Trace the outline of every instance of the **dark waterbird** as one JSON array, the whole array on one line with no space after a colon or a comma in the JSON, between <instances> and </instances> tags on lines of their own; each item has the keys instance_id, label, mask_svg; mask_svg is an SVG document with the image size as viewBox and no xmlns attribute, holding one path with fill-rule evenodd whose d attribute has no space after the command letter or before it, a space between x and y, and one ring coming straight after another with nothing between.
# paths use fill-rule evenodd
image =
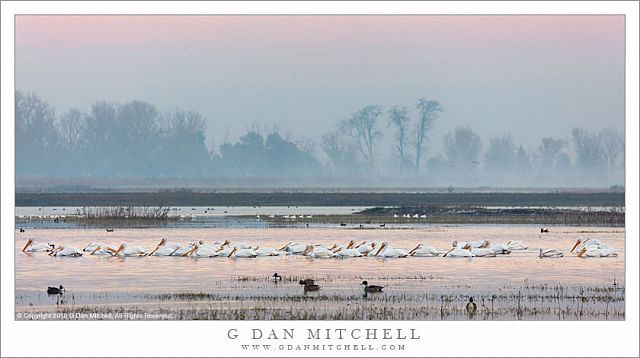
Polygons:
<instances>
[{"instance_id":1,"label":"dark waterbird","mask_svg":"<svg viewBox=\"0 0 640 358\"><path fill-rule=\"evenodd\" d=\"M107 228L106 231L108 232L112 232L115 230L113 229Z\"/></svg>"},{"instance_id":2,"label":"dark waterbird","mask_svg":"<svg viewBox=\"0 0 640 358\"><path fill-rule=\"evenodd\" d=\"M541 228L540 231L542 233L549 233L549 229L547 228Z\"/></svg>"},{"instance_id":3,"label":"dark waterbird","mask_svg":"<svg viewBox=\"0 0 640 358\"><path fill-rule=\"evenodd\" d=\"M367 294L368 293L382 292L383 288L383 286L373 285L368 285L368 283L367 281L363 281L361 285L364 285L364 290Z\"/></svg>"},{"instance_id":4,"label":"dark waterbird","mask_svg":"<svg viewBox=\"0 0 640 358\"><path fill-rule=\"evenodd\" d=\"M22 228L20 228L19 231L20 233L24 233L26 231Z\"/></svg>"},{"instance_id":5,"label":"dark waterbird","mask_svg":"<svg viewBox=\"0 0 640 358\"><path fill-rule=\"evenodd\" d=\"M466 310L469 315L471 316L475 314L477 309L477 307L476 303L473 302L473 298L471 296L466 306Z\"/></svg>"},{"instance_id":6,"label":"dark waterbird","mask_svg":"<svg viewBox=\"0 0 640 358\"><path fill-rule=\"evenodd\" d=\"M65 289L64 288L61 284L58 289L58 287L53 287L49 286L47 289L47 294L51 295L58 294L60 295L64 294Z\"/></svg>"},{"instance_id":7,"label":"dark waterbird","mask_svg":"<svg viewBox=\"0 0 640 358\"><path fill-rule=\"evenodd\" d=\"M320 286L315 284L305 284L304 287L304 292L313 292L318 291L320 290Z\"/></svg>"},{"instance_id":8,"label":"dark waterbird","mask_svg":"<svg viewBox=\"0 0 640 358\"><path fill-rule=\"evenodd\" d=\"M277 281L282 281L282 276L280 275L276 272L277 273L274 273L272 277L274 281L279 282Z\"/></svg>"},{"instance_id":9,"label":"dark waterbird","mask_svg":"<svg viewBox=\"0 0 640 358\"><path fill-rule=\"evenodd\" d=\"M299 283L301 285L314 285L315 281L314 279L303 279L305 280L300 280Z\"/></svg>"}]
</instances>

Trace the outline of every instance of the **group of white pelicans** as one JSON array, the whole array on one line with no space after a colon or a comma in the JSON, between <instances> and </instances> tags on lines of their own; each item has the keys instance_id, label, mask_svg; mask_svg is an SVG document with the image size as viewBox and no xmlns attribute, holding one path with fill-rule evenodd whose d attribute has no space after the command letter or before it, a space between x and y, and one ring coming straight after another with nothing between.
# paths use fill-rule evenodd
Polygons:
<instances>
[{"instance_id":1,"label":"group of white pelicans","mask_svg":"<svg viewBox=\"0 0 640 358\"><path fill-rule=\"evenodd\" d=\"M22 251L26 253L37 252L48 252L49 256L79 257L84 254L106 256L161 256L206 257L251 258L265 256L298 255L313 258L335 258L369 257L392 258L417 257L491 257L508 254L516 250L528 250L527 246L520 241L511 241L501 243L485 240L463 242L453 241L451 249L444 250L418 243L413 249L393 248L386 242L364 241L356 244L353 239L345 244L334 244L330 247L311 243L290 242L279 248L272 248L227 241L207 243L202 240L185 244L170 242L163 238L152 251L141 247L121 243L118 247L103 243L90 243L81 250L70 246L47 243L36 243L34 239L29 239ZM589 238L577 240L570 252L576 252L578 257L606 257L617 256L616 251L597 239ZM564 257L564 252L558 249L544 249L540 248L538 252L540 258L555 257Z\"/></svg>"}]
</instances>

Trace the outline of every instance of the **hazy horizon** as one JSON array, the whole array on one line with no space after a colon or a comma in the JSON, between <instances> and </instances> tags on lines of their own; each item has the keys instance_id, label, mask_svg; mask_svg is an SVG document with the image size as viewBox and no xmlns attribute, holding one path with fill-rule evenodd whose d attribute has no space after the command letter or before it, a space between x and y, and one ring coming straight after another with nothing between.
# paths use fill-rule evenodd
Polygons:
<instances>
[{"instance_id":1,"label":"hazy horizon","mask_svg":"<svg viewBox=\"0 0 640 358\"><path fill-rule=\"evenodd\" d=\"M421 98L438 101L441 108L425 137L423 160L415 165L422 167L434 157L431 171L453 163L451 150L446 154L446 137L454 138L458 129L469 128L482 144L465 150L482 152L478 158L465 154L484 167L484 156L493 140L509 133L511 143L529 157L538 155L541 139L548 138L566 142L560 162L580 166L578 150L571 145L575 127L584 130L586 142L608 130L624 135L624 16L182 16L16 16L16 90L37 95L60 116L75 108L88 115L96 102L104 101L125 104L138 99L153 106L160 115L181 110L198 112L203 118L206 149L222 157L221 145L237 143L249 130L260 126L265 137L274 126L305 153L310 150L323 166L330 162L321 137L365 107L378 105L382 112L377 128L384 133L374 150L378 176L389 177L396 173L387 166L396 161L394 126L388 126L387 111L396 105L407 107L412 122L418 117L417 101ZM606 178L584 180L582 186L622 184L623 172L600 170ZM542 186L554 186L584 179L577 174L547 183L533 179ZM518 168L500 174L522 176ZM539 175L558 175L534 170ZM366 163L366 156L353 162ZM485 178L478 186L493 181Z\"/></svg>"}]
</instances>

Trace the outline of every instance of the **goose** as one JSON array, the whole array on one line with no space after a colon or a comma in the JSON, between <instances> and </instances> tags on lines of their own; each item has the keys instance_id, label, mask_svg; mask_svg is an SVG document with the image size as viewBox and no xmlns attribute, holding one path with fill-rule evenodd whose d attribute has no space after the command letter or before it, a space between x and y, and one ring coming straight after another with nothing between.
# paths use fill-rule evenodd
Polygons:
<instances>
[{"instance_id":1,"label":"goose","mask_svg":"<svg viewBox=\"0 0 640 358\"><path fill-rule=\"evenodd\" d=\"M64 294L65 290L63 286L61 285L58 287L53 287L49 286L47 289L47 294L52 295L57 294L61 295Z\"/></svg>"},{"instance_id":2,"label":"goose","mask_svg":"<svg viewBox=\"0 0 640 358\"><path fill-rule=\"evenodd\" d=\"M424 246L423 244L418 244L416 247L409 252L409 256L420 257L434 257L438 256L441 252L436 248Z\"/></svg>"},{"instance_id":3,"label":"goose","mask_svg":"<svg viewBox=\"0 0 640 358\"><path fill-rule=\"evenodd\" d=\"M376 252L374 256L378 257L393 258L402 258L407 256L408 254L404 249L396 248L390 248L389 249L388 244L385 240L380 246L376 251L375 249Z\"/></svg>"},{"instance_id":4,"label":"goose","mask_svg":"<svg viewBox=\"0 0 640 358\"><path fill-rule=\"evenodd\" d=\"M334 252L336 256L343 257L360 257L364 255L359 252L359 251L355 249L349 248L341 249L341 248Z\"/></svg>"},{"instance_id":5,"label":"goose","mask_svg":"<svg viewBox=\"0 0 640 358\"><path fill-rule=\"evenodd\" d=\"M545 258L549 257L553 258L558 257L563 257L564 253L560 250L556 249L547 249L545 250L541 248L539 250L539 258Z\"/></svg>"},{"instance_id":6,"label":"goose","mask_svg":"<svg viewBox=\"0 0 640 358\"><path fill-rule=\"evenodd\" d=\"M239 249L235 246L232 251L228 254L228 258L234 257L235 258L254 258L258 255L252 250L247 248Z\"/></svg>"},{"instance_id":7,"label":"goose","mask_svg":"<svg viewBox=\"0 0 640 358\"><path fill-rule=\"evenodd\" d=\"M336 254L330 250L325 247L321 246L318 246L311 244L306 247L305 251L303 251L302 255L314 258L323 258L332 257L336 256Z\"/></svg>"},{"instance_id":8,"label":"goose","mask_svg":"<svg viewBox=\"0 0 640 358\"><path fill-rule=\"evenodd\" d=\"M59 246L51 251L50 251L48 255L51 256L60 256L75 257L79 257L83 255L82 251L72 247Z\"/></svg>"},{"instance_id":9,"label":"goose","mask_svg":"<svg viewBox=\"0 0 640 358\"><path fill-rule=\"evenodd\" d=\"M468 250L462 248L456 247L454 247L444 254L443 257L474 257L475 255L471 252Z\"/></svg>"},{"instance_id":10,"label":"goose","mask_svg":"<svg viewBox=\"0 0 640 358\"><path fill-rule=\"evenodd\" d=\"M25 245L22 250L24 252L50 252L55 249L55 245L54 244L46 243L35 243L33 238L30 238Z\"/></svg>"},{"instance_id":11,"label":"goose","mask_svg":"<svg viewBox=\"0 0 640 358\"><path fill-rule=\"evenodd\" d=\"M496 252L488 248L475 248L471 247L468 245L462 248L468 250L476 257L494 257L496 256Z\"/></svg>"},{"instance_id":12,"label":"goose","mask_svg":"<svg viewBox=\"0 0 640 358\"><path fill-rule=\"evenodd\" d=\"M141 256L146 254L146 251L141 247L129 247L126 243L122 243L113 255L114 256Z\"/></svg>"},{"instance_id":13,"label":"goose","mask_svg":"<svg viewBox=\"0 0 640 358\"><path fill-rule=\"evenodd\" d=\"M583 248L577 256L580 257L613 257L617 256L617 253L613 250L609 248L601 248L593 246L588 246Z\"/></svg>"},{"instance_id":14,"label":"goose","mask_svg":"<svg viewBox=\"0 0 640 358\"><path fill-rule=\"evenodd\" d=\"M364 289L365 293L371 293L382 292L384 287L384 286L373 285L369 285L367 281L366 280L362 282L361 285L364 285Z\"/></svg>"},{"instance_id":15,"label":"goose","mask_svg":"<svg viewBox=\"0 0 640 358\"><path fill-rule=\"evenodd\" d=\"M469 300L466 306L466 310L468 314L469 315L471 316L475 314L477 310L477 306L476 303L473 302L473 298L469 296Z\"/></svg>"}]
</instances>

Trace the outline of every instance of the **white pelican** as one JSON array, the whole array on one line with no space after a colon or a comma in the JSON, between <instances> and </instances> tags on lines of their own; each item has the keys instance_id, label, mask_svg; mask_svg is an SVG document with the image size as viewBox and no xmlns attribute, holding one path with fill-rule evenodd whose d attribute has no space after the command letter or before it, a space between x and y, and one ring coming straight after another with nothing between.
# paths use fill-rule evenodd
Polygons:
<instances>
[{"instance_id":1,"label":"white pelican","mask_svg":"<svg viewBox=\"0 0 640 358\"><path fill-rule=\"evenodd\" d=\"M186 245L181 245L171 253L171 256L182 256L186 253L190 251L194 248L195 244L196 243L189 243Z\"/></svg>"},{"instance_id":2,"label":"white pelican","mask_svg":"<svg viewBox=\"0 0 640 358\"><path fill-rule=\"evenodd\" d=\"M82 250L85 252L92 252L98 247L103 246L107 246L107 244L103 243L90 243Z\"/></svg>"},{"instance_id":3,"label":"white pelican","mask_svg":"<svg viewBox=\"0 0 640 358\"><path fill-rule=\"evenodd\" d=\"M509 249L508 244L502 244L493 242L489 242L488 246L486 247L497 254L510 254L511 250Z\"/></svg>"},{"instance_id":4,"label":"white pelican","mask_svg":"<svg viewBox=\"0 0 640 358\"><path fill-rule=\"evenodd\" d=\"M511 250L525 250L528 248L523 242L515 240L516 241L509 241L507 244L508 249Z\"/></svg>"},{"instance_id":5,"label":"white pelican","mask_svg":"<svg viewBox=\"0 0 640 358\"><path fill-rule=\"evenodd\" d=\"M424 246L423 244L418 244L416 247L409 252L409 256L420 257L434 257L438 256L441 252L436 248Z\"/></svg>"},{"instance_id":6,"label":"white pelican","mask_svg":"<svg viewBox=\"0 0 640 358\"><path fill-rule=\"evenodd\" d=\"M45 252L49 251L49 252L55 249L55 245L54 244L44 243L35 243L33 238L30 238L25 245L22 250L24 252Z\"/></svg>"},{"instance_id":7,"label":"white pelican","mask_svg":"<svg viewBox=\"0 0 640 358\"><path fill-rule=\"evenodd\" d=\"M443 257L474 257L475 255L471 252L468 250L462 248L456 247L454 247L443 255Z\"/></svg>"},{"instance_id":8,"label":"white pelican","mask_svg":"<svg viewBox=\"0 0 640 358\"><path fill-rule=\"evenodd\" d=\"M321 246L317 246L313 244L311 244L306 247L305 251L303 251L302 255L314 258L319 258L334 257L335 253L325 247Z\"/></svg>"},{"instance_id":9,"label":"white pelican","mask_svg":"<svg viewBox=\"0 0 640 358\"><path fill-rule=\"evenodd\" d=\"M476 257L494 257L496 256L496 252L488 248L478 248L470 247L470 245L466 245L466 246L462 248L468 250Z\"/></svg>"},{"instance_id":10,"label":"white pelican","mask_svg":"<svg viewBox=\"0 0 640 358\"><path fill-rule=\"evenodd\" d=\"M617 253L613 250L609 248L601 248L593 246L588 246L583 248L577 256L580 257L613 257L617 256Z\"/></svg>"},{"instance_id":11,"label":"white pelican","mask_svg":"<svg viewBox=\"0 0 640 358\"><path fill-rule=\"evenodd\" d=\"M191 250L181 255L182 256L206 257L213 257L218 256L218 252L214 249L210 247L204 246L200 246L196 244L195 244Z\"/></svg>"},{"instance_id":12,"label":"white pelican","mask_svg":"<svg viewBox=\"0 0 640 358\"><path fill-rule=\"evenodd\" d=\"M114 256L141 256L145 254L146 254L146 252L143 248L139 247L129 247L126 243L122 243L113 255Z\"/></svg>"},{"instance_id":13,"label":"white pelican","mask_svg":"<svg viewBox=\"0 0 640 358\"><path fill-rule=\"evenodd\" d=\"M93 251L91 251L90 255L102 255L100 256L107 255L112 256L117 251L107 245L102 245L104 246L99 246L95 247Z\"/></svg>"},{"instance_id":14,"label":"white pelican","mask_svg":"<svg viewBox=\"0 0 640 358\"><path fill-rule=\"evenodd\" d=\"M539 250L539 257L541 258L552 257L550 258L563 257L564 253L560 250L556 249L549 249L543 250L541 247Z\"/></svg>"},{"instance_id":15,"label":"white pelican","mask_svg":"<svg viewBox=\"0 0 640 358\"><path fill-rule=\"evenodd\" d=\"M173 249L173 250L177 249L182 246L182 245L176 242L167 242L165 238L162 238L154 250L149 253L149 255L153 255L156 251L162 247L164 247L168 249Z\"/></svg>"},{"instance_id":16,"label":"white pelican","mask_svg":"<svg viewBox=\"0 0 640 358\"><path fill-rule=\"evenodd\" d=\"M600 241L596 239L590 238L586 239L578 239L573 247L570 252L577 251L575 252L580 252L584 248L590 246L595 246L596 248L611 249L610 247Z\"/></svg>"},{"instance_id":17,"label":"white pelican","mask_svg":"<svg viewBox=\"0 0 640 358\"><path fill-rule=\"evenodd\" d=\"M229 243L227 240L227 243L233 247L234 247L240 250L241 249L246 249L250 248L250 245L243 243Z\"/></svg>"},{"instance_id":18,"label":"white pelican","mask_svg":"<svg viewBox=\"0 0 640 358\"><path fill-rule=\"evenodd\" d=\"M179 248L174 249L170 247L162 246L161 247L156 249L152 252L147 255L150 256L172 256L178 249Z\"/></svg>"},{"instance_id":19,"label":"white pelican","mask_svg":"<svg viewBox=\"0 0 640 358\"><path fill-rule=\"evenodd\" d=\"M462 242L457 242L459 241L455 240L452 243L452 247L464 248L465 246L469 245L470 247L477 248L484 248L488 247L490 243L486 240Z\"/></svg>"},{"instance_id":20,"label":"white pelican","mask_svg":"<svg viewBox=\"0 0 640 358\"><path fill-rule=\"evenodd\" d=\"M282 252L278 250L272 248L256 246L255 248L252 248L256 255L261 257L266 256L279 256Z\"/></svg>"},{"instance_id":21,"label":"white pelican","mask_svg":"<svg viewBox=\"0 0 640 358\"><path fill-rule=\"evenodd\" d=\"M359 257L364 256L357 249L349 248L340 248L335 251L334 252L336 256L343 257Z\"/></svg>"},{"instance_id":22,"label":"white pelican","mask_svg":"<svg viewBox=\"0 0 640 358\"><path fill-rule=\"evenodd\" d=\"M306 249L307 245L305 244L300 243L296 242L289 242L289 243L281 248L280 251L283 251L289 254L302 254Z\"/></svg>"},{"instance_id":23,"label":"white pelican","mask_svg":"<svg viewBox=\"0 0 640 358\"><path fill-rule=\"evenodd\" d=\"M365 242L356 246L355 248L359 253L363 255L366 255L375 248L375 243L373 242Z\"/></svg>"},{"instance_id":24,"label":"white pelican","mask_svg":"<svg viewBox=\"0 0 640 358\"><path fill-rule=\"evenodd\" d=\"M239 249L235 246L232 251L228 254L228 258L234 257L241 258L253 258L257 256L257 254L251 249L246 249L248 248L243 249Z\"/></svg>"},{"instance_id":25,"label":"white pelican","mask_svg":"<svg viewBox=\"0 0 640 358\"><path fill-rule=\"evenodd\" d=\"M334 252L339 249L351 249L353 246L355 241L351 240L345 245L343 244L338 244L334 243L334 245L328 250L334 251Z\"/></svg>"},{"instance_id":26,"label":"white pelican","mask_svg":"<svg viewBox=\"0 0 640 358\"><path fill-rule=\"evenodd\" d=\"M376 251L374 255L375 257L396 258L406 257L408 254L404 249L394 248L390 248L389 249L388 244L385 240Z\"/></svg>"},{"instance_id":27,"label":"white pelican","mask_svg":"<svg viewBox=\"0 0 640 358\"><path fill-rule=\"evenodd\" d=\"M83 255L83 252L75 248L71 247L59 246L53 250L48 254L51 256L64 256L75 257L79 257Z\"/></svg>"}]
</instances>

